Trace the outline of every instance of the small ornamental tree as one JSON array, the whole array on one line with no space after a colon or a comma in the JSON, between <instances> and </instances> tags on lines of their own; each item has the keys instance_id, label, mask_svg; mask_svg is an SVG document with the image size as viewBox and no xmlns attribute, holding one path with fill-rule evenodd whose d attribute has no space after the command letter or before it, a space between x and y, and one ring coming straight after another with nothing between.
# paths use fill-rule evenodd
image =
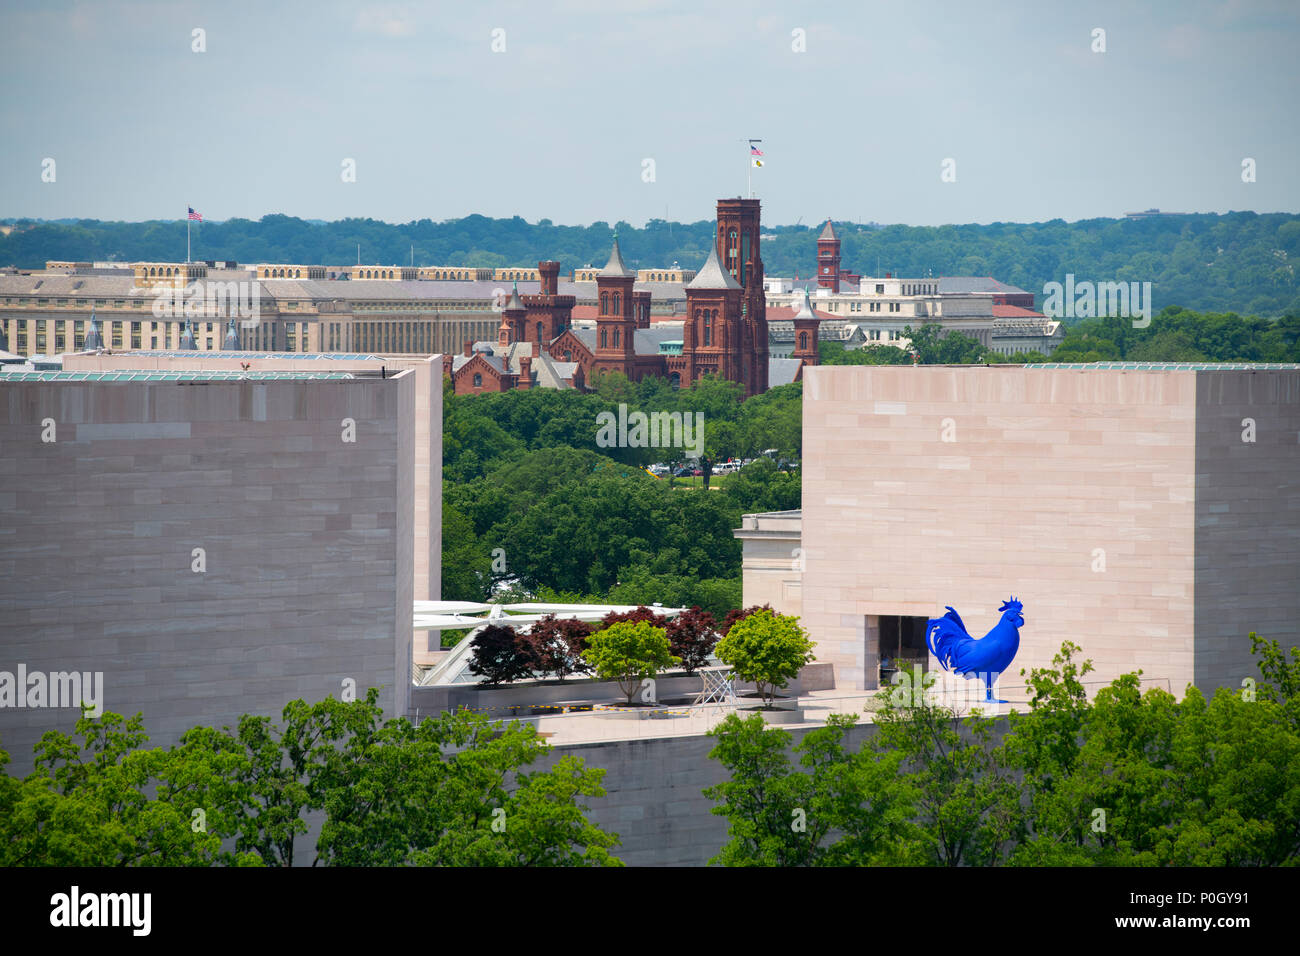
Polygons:
<instances>
[{"instance_id":1,"label":"small ornamental tree","mask_svg":"<svg viewBox=\"0 0 1300 956\"><path fill-rule=\"evenodd\" d=\"M471 644L472 654L468 669L471 674L483 677L482 684L496 685L529 677L537 666L530 647L513 628L494 624L485 627L476 635Z\"/></svg>"},{"instance_id":2,"label":"small ornamental tree","mask_svg":"<svg viewBox=\"0 0 1300 956\"><path fill-rule=\"evenodd\" d=\"M687 673L692 674L706 663L719 638L716 621L712 614L695 606L668 622L666 630L670 643L671 653L679 657Z\"/></svg>"},{"instance_id":3,"label":"small ornamental tree","mask_svg":"<svg viewBox=\"0 0 1300 956\"><path fill-rule=\"evenodd\" d=\"M646 621L617 623L594 634L588 639L588 648L583 654L584 659L596 672L600 679L617 681L631 704L633 696L644 679L653 678L661 671L681 661L670 653L670 644L663 628L655 627Z\"/></svg>"},{"instance_id":4,"label":"small ornamental tree","mask_svg":"<svg viewBox=\"0 0 1300 956\"><path fill-rule=\"evenodd\" d=\"M797 675L803 666L813 660L813 645L798 622L798 617L776 614L769 610L758 610L731 626L725 638L717 645L716 652L719 659L733 668L740 679L754 682L766 708L770 708L777 688L783 688Z\"/></svg>"},{"instance_id":5,"label":"small ornamental tree","mask_svg":"<svg viewBox=\"0 0 1300 956\"><path fill-rule=\"evenodd\" d=\"M753 606L743 609L732 609L718 628L719 634L725 638L733 625L758 611L763 610L776 613L769 603L761 606Z\"/></svg>"},{"instance_id":6,"label":"small ornamental tree","mask_svg":"<svg viewBox=\"0 0 1300 956\"><path fill-rule=\"evenodd\" d=\"M642 604L629 612L611 612L601 619L600 628L607 628L616 623L645 621L657 628L665 628L668 622L666 616L654 612Z\"/></svg>"},{"instance_id":7,"label":"small ornamental tree","mask_svg":"<svg viewBox=\"0 0 1300 956\"><path fill-rule=\"evenodd\" d=\"M562 681L570 674L590 672L590 668L581 657L593 628L592 624L574 619L557 619L554 614L549 614L533 625L524 638L527 642L538 670L554 674Z\"/></svg>"}]
</instances>

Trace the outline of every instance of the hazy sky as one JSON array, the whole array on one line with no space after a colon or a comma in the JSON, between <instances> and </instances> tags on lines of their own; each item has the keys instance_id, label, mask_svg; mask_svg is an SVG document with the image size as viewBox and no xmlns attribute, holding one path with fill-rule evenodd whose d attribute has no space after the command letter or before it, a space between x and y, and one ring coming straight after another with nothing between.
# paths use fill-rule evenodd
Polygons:
<instances>
[{"instance_id":1,"label":"hazy sky","mask_svg":"<svg viewBox=\"0 0 1300 956\"><path fill-rule=\"evenodd\" d=\"M681 0L582 0L458 3L40 2L0 5L0 217L183 218L188 203L212 220L282 212L307 218L449 219L473 213L568 223L711 219L714 199L745 192L748 137L761 138L767 166L753 174L768 224L840 219L918 224L1091 218L1153 207L1175 211L1300 211L1300 3L1290 0L792 2ZM1256 160L1256 183L1241 181L1244 158ZM956 182L941 182L942 163L955 159ZM343 160L355 160L356 182L342 182ZM54 159L55 183L41 181L44 159ZM1095 28L1105 30L1105 53L1093 52ZM205 31L206 52L193 52L195 28ZM654 181L644 182L645 159L654 160Z\"/></svg>"}]
</instances>

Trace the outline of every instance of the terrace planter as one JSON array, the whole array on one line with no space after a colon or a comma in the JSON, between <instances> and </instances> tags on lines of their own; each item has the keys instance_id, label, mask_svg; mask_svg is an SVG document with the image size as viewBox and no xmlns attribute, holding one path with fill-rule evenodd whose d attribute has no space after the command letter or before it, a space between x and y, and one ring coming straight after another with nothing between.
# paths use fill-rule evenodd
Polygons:
<instances>
[{"instance_id":1,"label":"terrace planter","mask_svg":"<svg viewBox=\"0 0 1300 956\"><path fill-rule=\"evenodd\" d=\"M754 713L761 715L766 722L772 724L791 724L802 723L805 719L803 710L799 705L798 698L786 697L775 697L770 710L763 705L762 698L755 695L742 695L741 700L748 702L738 707L738 714L744 718Z\"/></svg>"}]
</instances>

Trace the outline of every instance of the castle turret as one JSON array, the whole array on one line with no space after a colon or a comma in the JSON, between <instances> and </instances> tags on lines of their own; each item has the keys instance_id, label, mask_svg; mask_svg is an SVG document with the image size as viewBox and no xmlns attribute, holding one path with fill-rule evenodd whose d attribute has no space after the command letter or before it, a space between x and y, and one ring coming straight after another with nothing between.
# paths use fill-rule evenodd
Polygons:
<instances>
[{"instance_id":1,"label":"castle turret","mask_svg":"<svg viewBox=\"0 0 1300 956\"><path fill-rule=\"evenodd\" d=\"M721 264L716 246L710 248L707 260L695 277L686 287L687 311L683 333L683 355L686 360L686 386L708 372L733 381L742 381L742 364L739 359L744 289Z\"/></svg>"},{"instance_id":2,"label":"castle turret","mask_svg":"<svg viewBox=\"0 0 1300 956\"><path fill-rule=\"evenodd\" d=\"M793 320L795 345L792 357L801 361L802 365L807 366L819 364L818 333L821 319L816 315L811 305L809 292L806 286L803 291L801 308Z\"/></svg>"},{"instance_id":3,"label":"castle turret","mask_svg":"<svg viewBox=\"0 0 1300 956\"><path fill-rule=\"evenodd\" d=\"M597 344L593 364L593 372L620 371L631 378L634 373L634 337L636 325L633 312L633 288L636 276L623 262L617 236L615 232L609 261L597 276L598 315L596 320Z\"/></svg>"}]
</instances>

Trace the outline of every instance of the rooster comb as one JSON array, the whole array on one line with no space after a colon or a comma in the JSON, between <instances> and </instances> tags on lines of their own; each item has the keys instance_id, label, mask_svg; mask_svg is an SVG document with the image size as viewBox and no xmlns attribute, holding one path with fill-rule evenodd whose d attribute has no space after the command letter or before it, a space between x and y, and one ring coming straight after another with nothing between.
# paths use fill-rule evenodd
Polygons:
<instances>
[{"instance_id":1,"label":"rooster comb","mask_svg":"<svg viewBox=\"0 0 1300 956\"><path fill-rule=\"evenodd\" d=\"M1013 596L1011 596L1008 601L1004 602L999 609L1000 613L1009 609L1013 610L1017 612L1023 610L1023 606L1021 602Z\"/></svg>"}]
</instances>

